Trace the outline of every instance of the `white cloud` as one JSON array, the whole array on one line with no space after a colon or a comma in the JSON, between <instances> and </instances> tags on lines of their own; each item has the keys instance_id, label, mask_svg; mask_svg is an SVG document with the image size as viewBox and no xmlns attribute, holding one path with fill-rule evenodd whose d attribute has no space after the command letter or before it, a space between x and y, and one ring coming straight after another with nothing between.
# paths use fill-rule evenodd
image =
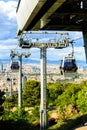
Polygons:
<instances>
[{"instance_id":1,"label":"white cloud","mask_svg":"<svg viewBox=\"0 0 87 130\"><path fill-rule=\"evenodd\" d=\"M2 14L6 16L10 19L14 19L16 16L16 12L17 2L15 1L7 1L9 2L0 1L0 16Z\"/></svg>"},{"instance_id":2,"label":"white cloud","mask_svg":"<svg viewBox=\"0 0 87 130\"><path fill-rule=\"evenodd\" d=\"M10 38L15 37L17 29L17 24L16 15L16 11L17 1L13 1L9 0L10 1L0 0L0 33L1 31L0 35L0 39L5 39L3 40Z\"/></svg>"},{"instance_id":3,"label":"white cloud","mask_svg":"<svg viewBox=\"0 0 87 130\"><path fill-rule=\"evenodd\" d=\"M3 45L8 45L6 46L10 45L11 45L11 46L15 44L16 45L18 41L16 40L18 39L7 39L3 40L0 40L0 44Z\"/></svg>"},{"instance_id":4,"label":"white cloud","mask_svg":"<svg viewBox=\"0 0 87 130\"><path fill-rule=\"evenodd\" d=\"M84 47L75 47L75 56L77 60L87 61L86 60Z\"/></svg>"},{"instance_id":5,"label":"white cloud","mask_svg":"<svg viewBox=\"0 0 87 130\"><path fill-rule=\"evenodd\" d=\"M14 38L16 34L17 23L16 22L16 13L17 1L7 0L0 0L0 58L2 59L11 58L9 57L10 53L10 50L14 48L16 48L17 43L17 39L14 39Z\"/></svg>"},{"instance_id":6,"label":"white cloud","mask_svg":"<svg viewBox=\"0 0 87 130\"><path fill-rule=\"evenodd\" d=\"M17 45L17 39L7 39L5 40L0 40L0 59L4 59L3 60L7 58L7 59L10 58L10 54L11 50L16 49Z\"/></svg>"}]
</instances>

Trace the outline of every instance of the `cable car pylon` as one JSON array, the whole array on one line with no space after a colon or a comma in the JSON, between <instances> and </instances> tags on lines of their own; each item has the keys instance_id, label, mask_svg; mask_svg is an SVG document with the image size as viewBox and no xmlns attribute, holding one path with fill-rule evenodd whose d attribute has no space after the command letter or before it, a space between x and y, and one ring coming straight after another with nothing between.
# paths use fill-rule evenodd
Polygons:
<instances>
[{"instance_id":1,"label":"cable car pylon","mask_svg":"<svg viewBox=\"0 0 87 130\"><path fill-rule=\"evenodd\" d=\"M11 59L17 56L19 60L19 75L18 80L19 78L18 83L19 83L18 86L18 102L19 112L19 116L21 116L22 100L22 57L24 56L26 58L30 56L30 53L22 53L16 52L12 50L10 54Z\"/></svg>"},{"instance_id":2,"label":"cable car pylon","mask_svg":"<svg viewBox=\"0 0 87 130\"><path fill-rule=\"evenodd\" d=\"M41 67L41 96L40 111L40 130L46 130L48 126L48 119L47 106L46 91L47 88L46 87L47 81L46 78L47 80L46 75L46 50L47 48L51 48L60 49L65 48L69 46L69 38L65 37L66 38L62 38L64 39L60 41L59 38L57 41L55 38L53 43L51 40L51 39L46 42L39 42L39 40L33 41L33 39L29 38L28 38L25 40L23 36L23 35L26 35L26 33L31 34L51 34L49 35L54 34L56 34L61 36L62 37L64 35L68 35L68 33L60 33L55 31L51 32L45 31L47 32L39 31L32 31L28 32L24 32L24 34L23 33L19 36L18 40L19 44L18 42L19 47L26 49L33 48L38 48L40 49L40 53Z\"/></svg>"}]
</instances>

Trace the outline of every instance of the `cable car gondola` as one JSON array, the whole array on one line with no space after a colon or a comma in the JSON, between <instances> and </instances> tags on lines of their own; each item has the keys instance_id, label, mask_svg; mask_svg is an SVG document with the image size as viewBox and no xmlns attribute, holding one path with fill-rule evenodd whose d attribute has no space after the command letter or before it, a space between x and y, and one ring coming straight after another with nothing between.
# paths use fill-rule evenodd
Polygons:
<instances>
[{"instance_id":1,"label":"cable car gondola","mask_svg":"<svg viewBox=\"0 0 87 130\"><path fill-rule=\"evenodd\" d=\"M11 70L19 70L19 62L17 61L12 61L11 66Z\"/></svg>"},{"instance_id":2,"label":"cable car gondola","mask_svg":"<svg viewBox=\"0 0 87 130\"><path fill-rule=\"evenodd\" d=\"M66 73L70 73L71 75L71 73L75 74L76 73L78 69L74 55L74 48L72 43L72 53L70 54L68 54L68 56L63 58L63 60L61 60L60 71L61 75L65 74Z\"/></svg>"},{"instance_id":3,"label":"cable car gondola","mask_svg":"<svg viewBox=\"0 0 87 130\"><path fill-rule=\"evenodd\" d=\"M71 72L69 73L73 72L75 73L76 72L77 72L78 67L77 67L75 58L73 57L68 57L70 56L66 57L61 61L60 70L61 74L64 75L62 74L67 72L67 73Z\"/></svg>"}]
</instances>

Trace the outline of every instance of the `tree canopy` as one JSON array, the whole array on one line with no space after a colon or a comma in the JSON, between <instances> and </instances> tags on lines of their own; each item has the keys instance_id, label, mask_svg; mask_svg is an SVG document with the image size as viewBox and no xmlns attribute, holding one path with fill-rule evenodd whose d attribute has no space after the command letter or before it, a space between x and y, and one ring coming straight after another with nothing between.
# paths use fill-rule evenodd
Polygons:
<instances>
[{"instance_id":1,"label":"tree canopy","mask_svg":"<svg viewBox=\"0 0 87 130\"><path fill-rule=\"evenodd\" d=\"M40 83L34 80L30 80L26 82L24 87L23 94L23 104L26 106L32 106L40 104Z\"/></svg>"}]
</instances>

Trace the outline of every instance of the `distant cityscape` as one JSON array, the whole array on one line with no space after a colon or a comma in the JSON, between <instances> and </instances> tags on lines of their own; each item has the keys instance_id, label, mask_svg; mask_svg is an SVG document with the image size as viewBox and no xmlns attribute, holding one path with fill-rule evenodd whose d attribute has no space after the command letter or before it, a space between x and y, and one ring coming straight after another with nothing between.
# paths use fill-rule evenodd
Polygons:
<instances>
[{"instance_id":1,"label":"distant cityscape","mask_svg":"<svg viewBox=\"0 0 87 130\"><path fill-rule=\"evenodd\" d=\"M60 74L59 65L57 64L47 64L47 82L53 82L51 83L58 82L74 82L79 83L84 80L87 80L87 69L83 68L80 68L79 66L78 71L79 72L75 73L66 75L62 75ZM19 78L19 72L18 70L16 71L11 70L10 65L11 64L1 64L0 67L0 88L1 90L6 92L10 92L11 88L11 84L12 86L12 90L13 92L17 92L18 90L19 80L18 82ZM22 85L24 85L25 80L34 80L39 81L41 80L40 71L40 65L39 61L36 65L36 63L30 63L26 64L28 63L25 64L23 61L22 70L22 75L23 73L22 81ZM8 78L10 78L10 83L8 79Z\"/></svg>"},{"instance_id":2,"label":"distant cityscape","mask_svg":"<svg viewBox=\"0 0 87 130\"><path fill-rule=\"evenodd\" d=\"M23 64L40 64L40 59L37 60L27 59L24 58L22 61ZM87 69L87 65L86 61L76 60L78 68L79 67L80 68ZM59 60L54 60L56 61L52 60L47 60L47 65L58 65L59 66L61 61ZM0 59L0 65L3 64L10 64L11 60L9 59Z\"/></svg>"}]
</instances>

